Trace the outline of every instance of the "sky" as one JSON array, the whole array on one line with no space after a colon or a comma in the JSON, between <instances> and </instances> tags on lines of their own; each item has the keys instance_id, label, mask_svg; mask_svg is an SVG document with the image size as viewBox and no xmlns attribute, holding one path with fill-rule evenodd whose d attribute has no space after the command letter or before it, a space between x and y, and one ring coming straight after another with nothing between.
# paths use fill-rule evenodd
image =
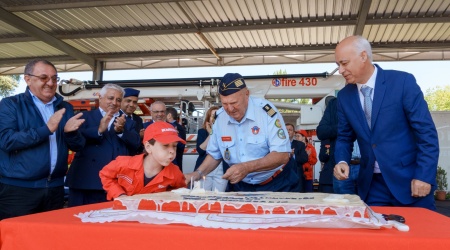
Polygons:
<instances>
[{"instance_id":1,"label":"sky","mask_svg":"<svg viewBox=\"0 0 450 250\"><path fill-rule=\"evenodd\" d=\"M266 75L270 75L279 70L285 70L289 74L298 74L332 72L337 68L336 63L314 63L310 64L288 64L266 65L242 66L201 67L189 68L146 69L132 70L124 70L104 71L103 81L114 80L154 79L181 78L214 77L221 77L227 73L239 73L244 76ZM403 61L399 62L374 62L384 69L393 69L412 73L415 77L424 94L429 89L439 86L450 86L450 78L445 74L446 70L450 70L450 61ZM57 74L63 79L67 79L74 78L80 80L92 80L92 72L71 72L63 73L61 72ZM22 77L19 86L16 90L15 94L24 92L26 85Z\"/></svg>"}]
</instances>

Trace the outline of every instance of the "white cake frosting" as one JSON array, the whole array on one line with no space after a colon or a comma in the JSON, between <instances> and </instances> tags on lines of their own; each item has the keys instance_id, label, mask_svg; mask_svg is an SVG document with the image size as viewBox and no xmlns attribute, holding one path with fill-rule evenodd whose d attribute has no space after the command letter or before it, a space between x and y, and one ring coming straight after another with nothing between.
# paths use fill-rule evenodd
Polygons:
<instances>
[{"instance_id":1,"label":"white cake frosting","mask_svg":"<svg viewBox=\"0 0 450 250\"><path fill-rule=\"evenodd\" d=\"M188 207L192 206L198 213L200 209L205 209L210 210L212 205L217 203L220 205L221 213L227 212L226 206L239 210L242 206L247 205L253 206L255 214L262 209L263 213L271 213L277 208L283 208L286 213L292 213L301 214L311 212L319 212L321 215L327 208L332 210L339 216L355 216L364 217L367 208L364 202L356 195L342 195L322 193L303 193L281 192L226 192L208 191L198 188L192 190L184 188L166 192L128 196L123 196L115 199L115 202L119 202L128 210L137 210L141 201L153 201L156 205L156 211L164 211L164 204L175 202L179 203L179 211L183 211L183 204Z\"/></svg>"}]
</instances>

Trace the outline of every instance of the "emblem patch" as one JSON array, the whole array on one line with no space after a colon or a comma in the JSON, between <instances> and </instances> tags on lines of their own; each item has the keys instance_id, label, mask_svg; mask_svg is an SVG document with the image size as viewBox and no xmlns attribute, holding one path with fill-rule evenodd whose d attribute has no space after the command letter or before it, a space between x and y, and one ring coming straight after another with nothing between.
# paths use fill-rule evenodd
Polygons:
<instances>
[{"instance_id":1,"label":"emblem patch","mask_svg":"<svg viewBox=\"0 0 450 250\"><path fill-rule=\"evenodd\" d=\"M281 123L279 119L276 119L275 124L275 125L277 128L281 128Z\"/></svg>"},{"instance_id":2,"label":"emblem patch","mask_svg":"<svg viewBox=\"0 0 450 250\"><path fill-rule=\"evenodd\" d=\"M253 134L256 135L259 133L260 129L258 126L255 126L251 128Z\"/></svg>"},{"instance_id":3,"label":"emblem patch","mask_svg":"<svg viewBox=\"0 0 450 250\"><path fill-rule=\"evenodd\" d=\"M285 133L283 129L279 129L277 133L278 137L281 139L286 139L286 137Z\"/></svg>"}]
</instances>

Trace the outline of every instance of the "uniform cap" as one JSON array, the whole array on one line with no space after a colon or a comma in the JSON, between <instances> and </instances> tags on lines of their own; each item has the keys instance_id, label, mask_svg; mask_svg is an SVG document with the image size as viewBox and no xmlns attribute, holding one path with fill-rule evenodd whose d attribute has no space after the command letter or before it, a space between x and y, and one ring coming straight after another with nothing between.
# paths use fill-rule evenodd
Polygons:
<instances>
[{"instance_id":1,"label":"uniform cap","mask_svg":"<svg viewBox=\"0 0 450 250\"><path fill-rule=\"evenodd\" d=\"M132 88L125 88L124 91L125 91L124 95L124 99L125 97L134 96L139 97L139 95L140 91Z\"/></svg>"},{"instance_id":2,"label":"uniform cap","mask_svg":"<svg viewBox=\"0 0 450 250\"><path fill-rule=\"evenodd\" d=\"M178 132L174 127L174 126L166 122L160 121L158 121L153 123L147 127L144 133L143 143L144 143L152 139L153 139L163 144L168 144L174 142L180 142L186 145L186 141L185 141L178 136Z\"/></svg>"},{"instance_id":3,"label":"uniform cap","mask_svg":"<svg viewBox=\"0 0 450 250\"><path fill-rule=\"evenodd\" d=\"M227 96L239 91L240 90L245 88L246 86L245 82L243 78L240 74L236 73L228 73L223 76L219 85L219 94L223 96Z\"/></svg>"}]
</instances>

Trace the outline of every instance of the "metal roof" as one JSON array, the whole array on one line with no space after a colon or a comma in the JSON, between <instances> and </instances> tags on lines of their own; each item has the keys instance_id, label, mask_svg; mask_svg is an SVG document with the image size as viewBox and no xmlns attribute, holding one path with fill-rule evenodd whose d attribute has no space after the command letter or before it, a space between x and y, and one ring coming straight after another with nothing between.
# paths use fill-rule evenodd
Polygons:
<instances>
[{"instance_id":1,"label":"metal roof","mask_svg":"<svg viewBox=\"0 0 450 250\"><path fill-rule=\"evenodd\" d=\"M59 71L79 71L94 70L101 79L101 70L233 65L334 62L334 49L337 43L347 36L356 34L368 38L373 47L374 60L381 61L408 60L450 60L450 0L205 0L201 1L151 0L107 0L101 1L75 0L0 0L0 74L22 73L25 63L34 57L44 57L56 64Z\"/></svg>"}]
</instances>

